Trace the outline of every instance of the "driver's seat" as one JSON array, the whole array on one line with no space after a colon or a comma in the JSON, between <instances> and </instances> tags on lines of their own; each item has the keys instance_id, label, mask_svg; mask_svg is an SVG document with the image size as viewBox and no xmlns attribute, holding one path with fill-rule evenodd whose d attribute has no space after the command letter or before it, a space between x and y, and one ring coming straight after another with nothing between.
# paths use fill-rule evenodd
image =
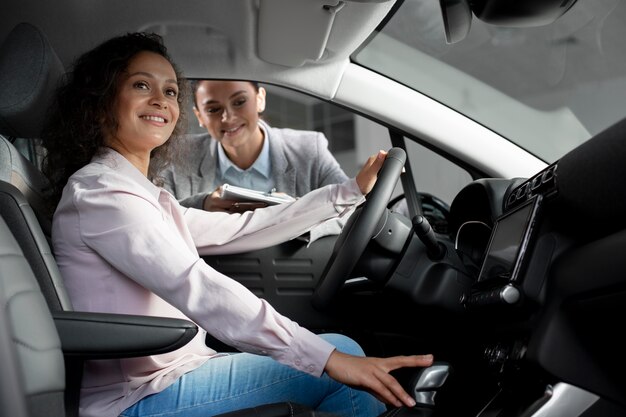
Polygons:
<instances>
[{"instance_id":1,"label":"driver's seat","mask_svg":"<svg viewBox=\"0 0 626 417\"><path fill-rule=\"evenodd\" d=\"M65 390L65 374L63 344L56 327L54 320L27 260L4 219L0 215L0 279L0 359L4 365L0 377L0 414L15 417L66 417L71 414L66 411L64 398ZM274 417L291 416L306 417L319 415L305 407L290 403L280 403L258 407L226 414L222 417ZM61 316L65 319L72 320L71 316ZM76 319L81 319L81 313L77 313ZM91 315L93 320L98 315Z\"/></svg>"}]
</instances>

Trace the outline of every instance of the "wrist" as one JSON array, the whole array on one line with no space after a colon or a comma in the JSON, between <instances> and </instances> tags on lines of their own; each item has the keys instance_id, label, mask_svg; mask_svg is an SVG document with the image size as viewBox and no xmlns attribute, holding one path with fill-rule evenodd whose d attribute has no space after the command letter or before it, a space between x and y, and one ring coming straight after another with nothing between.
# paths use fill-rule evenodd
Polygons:
<instances>
[{"instance_id":1,"label":"wrist","mask_svg":"<svg viewBox=\"0 0 626 417\"><path fill-rule=\"evenodd\" d=\"M211 200L210 198L211 194L206 194L203 199L202 202L202 209L206 211L210 211L211 207Z\"/></svg>"}]
</instances>

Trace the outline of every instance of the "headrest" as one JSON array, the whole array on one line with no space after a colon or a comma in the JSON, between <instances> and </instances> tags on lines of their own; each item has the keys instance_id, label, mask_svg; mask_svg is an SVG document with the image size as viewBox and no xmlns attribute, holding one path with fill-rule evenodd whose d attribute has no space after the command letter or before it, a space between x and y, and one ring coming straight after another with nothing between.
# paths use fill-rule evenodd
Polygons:
<instances>
[{"instance_id":1,"label":"headrest","mask_svg":"<svg viewBox=\"0 0 626 417\"><path fill-rule=\"evenodd\" d=\"M54 95L58 82L65 71L61 61L53 50L44 34L36 27L27 23L19 23L9 34L0 48L0 134L14 137L29 138L36 138L40 136L47 110Z\"/></svg>"}]
</instances>

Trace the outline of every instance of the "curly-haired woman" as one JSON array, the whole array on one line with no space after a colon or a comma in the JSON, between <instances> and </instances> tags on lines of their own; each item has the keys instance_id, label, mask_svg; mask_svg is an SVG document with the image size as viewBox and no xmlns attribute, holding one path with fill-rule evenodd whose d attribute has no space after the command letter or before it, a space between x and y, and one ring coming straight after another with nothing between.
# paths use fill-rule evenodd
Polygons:
<instances>
[{"instance_id":1,"label":"curly-haired woman","mask_svg":"<svg viewBox=\"0 0 626 417\"><path fill-rule=\"evenodd\" d=\"M206 416L272 402L292 401L344 416L374 416L385 410L381 400L395 406L415 404L389 372L398 367L431 365L432 356L365 357L357 343L341 335L316 335L283 316L243 286L208 266L198 255L233 252L270 246L294 237L358 204L373 186L385 156L384 152L370 157L356 178L311 192L295 202L237 214L182 208L171 194L154 183L175 146L183 118L180 106L185 92L184 83L157 35L132 33L109 40L79 58L58 95L44 139L48 152L46 170L52 181L57 206L53 219L52 237L55 256L75 310L189 318L203 329L189 344L174 352L146 357L91 361L85 365L80 402L80 416ZM246 353L218 354L205 344L205 331Z\"/></svg>"}]
</instances>

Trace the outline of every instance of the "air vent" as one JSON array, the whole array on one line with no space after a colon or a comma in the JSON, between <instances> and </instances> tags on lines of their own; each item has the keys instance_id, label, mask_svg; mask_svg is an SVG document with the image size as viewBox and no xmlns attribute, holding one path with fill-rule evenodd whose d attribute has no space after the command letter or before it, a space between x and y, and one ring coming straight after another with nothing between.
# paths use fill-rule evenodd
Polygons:
<instances>
[{"instance_id":1,"label":"air vent","mask_svg":"<svg viewBox=\"0 0 626 417\"><path fill-rule=\"evenodd\" d=\"M540 194L544 196L548 196L556 192L556 177L557 163L554 163L526 181L522 184L514 189L506 200L504 206L504 212L505 212L517 206L532 197Z\"/></svg>"}]
</instances>

